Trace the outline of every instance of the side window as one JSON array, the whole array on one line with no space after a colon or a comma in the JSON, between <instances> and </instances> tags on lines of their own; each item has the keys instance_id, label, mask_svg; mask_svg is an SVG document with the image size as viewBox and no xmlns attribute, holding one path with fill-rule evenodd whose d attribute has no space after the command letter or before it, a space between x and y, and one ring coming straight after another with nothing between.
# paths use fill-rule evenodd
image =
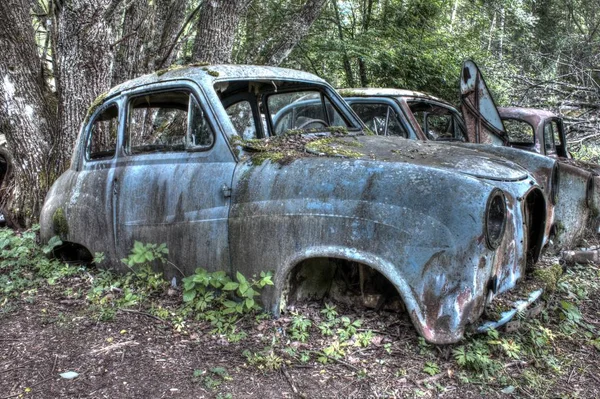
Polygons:
<instances>
[{"instance_id":1,"label":"side window","mask_svg":"<svg viewBox=\"0 0 600 399\"><path fill-rule=\"evenodd\" d=\"M228 107L226 111L238 135L245 140L258 138L255 125L251 106L249 102L244 100L236 103Z\"/></svg>"},{"instance_id":2,"label":"side window","mask_svg":"<svg viewBox=\"0 0 600 399\"><path fill-rule=\"evenodd\" d=\"M129 110L126 140L126 153L133 154L160 152L184 151L188 149L200 149L210 147L215 138L197 101L186 91L173 91L146 94L132 99L129 104Z\"/></svg>"},{"instance_id":3,"label":"side window","mask_svg":"<svg viewBox=\"0 0 600 399\"><path fill-rule=\"evenodd\" d=\"M450 138L453 136L452 121L452 117L448 115L428 114L426 120L426 125L427 129L426 134L430 140L436 140L446 138Z\"/></svg>"},{"instance_id":4,"label":"side window","mask_svg":"<svg viewBox=\"0 0 600 399\"><path fill-rule=\"evenodd\" d=\"M544 127L544 135L545 147L546 153L551 152L555 152L554 139L554 131L553 127L554 127L552 122L547 122Z\"/></svg>"},{"instance_id":5,"label":"side window","mask_svg":"<svg viewBox=\"0 0 600 399\"><path fill-rule=\"evenodd\" d=\"M465 133L458 121L460 117L457 111L447 107L438 105L423 101L413 101L408 103L410 109L421 128L429 140L454 140L465 141Z\"/></svg>"},{"instance_id":6,"label":"side window","mask_svg":"<svg viewBox=\"0 0 600 399\"><path fill-rule=\"evenodd\" d=\"M518 144L534 144L534 130L532 126L528 123L524 121L513 119L503 119L503 125L511 143Z\"/></svg>"},{"instance_id":7,"label":"side window","mask_svg":"<svg viewBox=\"0 0 600 399\"><path fill-rule=\"evenodd\" d=\"M91 127L86 148L86 153L87 159L92 160L109 159L114 157L117 143L118 121L118 107L115 105L111 105L99 114L94 120Z\"/></svg>"},{"instance_id":8,"label":"side window","mask_svg":"<svg viewBox=\"0 0 600 399\"><path fill-rule=\"evenodd\" d=\"M551 121L553 131L554 141L555 146L559 146L563 144L561 140L559 125L557 121L556 120L552 120L552 123Z\"/></svg>"}]
</instances>

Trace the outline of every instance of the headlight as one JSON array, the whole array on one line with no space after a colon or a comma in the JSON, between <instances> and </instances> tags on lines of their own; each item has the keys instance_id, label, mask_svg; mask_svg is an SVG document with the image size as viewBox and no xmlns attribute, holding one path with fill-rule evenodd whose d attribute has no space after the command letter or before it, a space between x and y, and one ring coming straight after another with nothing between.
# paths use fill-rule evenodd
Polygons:
<instances>
[{"instance_id":1,"label":"headlight","mask_svg":"<svg viewBox=\"0 0 600 399\"><path fill-rule=\"evenodd\" d=\"M491 194L488 200L486 208L485 224L486 242L490 249L496 249L500 244L505 230L507 210L505 197L502 191L496 188Z\"/></svg>"},{"instance_id":2,"label":"headlight","mask_svg":"<svg viewBox=\"0 0 600 399\"><path fill-rule=\"evenodd\" d=\"M551 187L550 186L551 191L550 194L551 198L550 199L552 203L552 204L557 205L556 204L558 200L560 178L558 161L554 166L551 177L550 181Z\"/></svg>"}]
</instances>

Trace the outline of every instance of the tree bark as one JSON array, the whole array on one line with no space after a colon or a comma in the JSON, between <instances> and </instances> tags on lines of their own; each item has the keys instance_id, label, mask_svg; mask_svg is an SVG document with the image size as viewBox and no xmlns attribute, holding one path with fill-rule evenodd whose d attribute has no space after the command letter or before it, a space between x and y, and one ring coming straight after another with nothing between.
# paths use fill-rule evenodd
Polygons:
<instances>
[{"instance_id":1,"label":"tree bark","mask_svg":"<svg viewBox=\"0 0 600 399\"><path fill-rule=\"evenodd\" d=\"M278 26L273 31L273 35L265 41L253 53L258 55L253 58L253 63L277 66L283 62L295 47L308 33L313 23L319 16L327 0L308 0L304 4L298 11L293 13Z\"/></svg>"},{"instance_id":2,"label":"tree bark","mask_svg":"<svg viewBox=\"0 0 600 399\"><path fill-rule=\"evenodd\" d=\"M74 143L85 115L89 106L96 97L110 88L112 80L112 67L115 61L113 45L116 36L114 24L105 18L116 14L107 12L114 2L110 0L65 0L62 5L55 10L55 20L53 34L56 87L59 100L58 113L59 117L60 141L58 150L63 154L63 166L67 166Z\"/></svg>"},{"instance_id":3,"label":"tree bark","mask_svg":"<svg viewBox=\"0 0 600 399\"><path fill-rule=\"evenodd\" d=\"M13 158L13 178L3 190L6 194L0 201L0 205L5 211L10 223L18 227L30 224L36 220L44 200L45 193L51 182L62 170L62 163L55 155L57 131L56 118L56 102L43 76L43 66L39 57L30 15L32 3L28 0L5 0L0 3L0 47L4 53L0 60L0 130L6 137L8 150Z\"/></svg>"},{"instance_id":4,"label":"tree bark","mask_svg":"<svg viewBox=\"0 0 600 399\"><path fill-rule=\"evenodd\" d=\"M196 30L196 36L192 56L193 62L206 62L211 64L230 63L231 59L236 30L241 18L245 13L252 0L204 0L200 10L200 16L197 23Z\"/></svg>"}]
</instances>

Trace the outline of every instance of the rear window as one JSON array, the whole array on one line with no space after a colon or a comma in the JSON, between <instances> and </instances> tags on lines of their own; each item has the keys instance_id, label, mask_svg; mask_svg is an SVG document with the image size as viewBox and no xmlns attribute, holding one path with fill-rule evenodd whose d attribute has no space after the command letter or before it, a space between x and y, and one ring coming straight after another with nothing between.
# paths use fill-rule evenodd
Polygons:
<instances>
[{"instance_id":1,"label":"rear window","mask_svg":"<svg viewBox=\"0 0 600 399\"><path fill-rule=\"evenodd\" d=\"M92 160L110 159L114 157L116 151L118 128L118 107L114 104L109 106L97 115L91 125L91 131L88 139L86 151L87 159Z\"/></svg>"},{"instance_id":2,"label":"rear window","mask_svg":"<svg viewBox=\"0 0 600 399\"><path fill-rule=\"evenodd\" d=\"M516 144L534 144L535 140L534 135L534 130L532 126L528 123L524 121L515 119L503 119L503 125L511 143Z\"/></svg>"}]
</instances>

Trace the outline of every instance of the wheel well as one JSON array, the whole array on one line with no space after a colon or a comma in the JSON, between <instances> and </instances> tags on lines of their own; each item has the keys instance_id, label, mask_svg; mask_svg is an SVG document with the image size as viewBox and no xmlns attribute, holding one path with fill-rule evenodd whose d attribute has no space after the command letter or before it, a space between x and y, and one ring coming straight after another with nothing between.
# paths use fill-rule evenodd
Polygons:
<instances>
[{"instance_id":1,"label":"wheel well","mask_svg":"<svg viewBox=\"0 0 600 399\"><path fill-rule=\"evenodd\" d=\"M287 306L305 300L323 300L327 299L353 306L360 306L377 310L383 309L392 311L403 312L405 308L402 298L395 287L382 273L367 265L343 259L327 257L320 257L304 260L296 265L288 274L281 297L280 309L284 311Z\"/></svg>"},{"instance_id":2,"label":"wheel well","mask_svg":"<svg viewBox=\"0 0 600 399\"><path fill-rule=\"evenodd\" d=\"M527 256L528 264L535 264L538 260L542 249L546 220L546 204L543 193L538 189L533 189L527 194L525 204L525 222L527 226Z\"/></svg>"},{"instance_id":3,"label":"wheel well","mask_svg":"<svg viewBox=\"0 0 600 399\"><path fill-rule=\"evenodd\" d=\"M76 243L68 242L62 242L64 243L57 247L52 251L52 256L57 259L67 262L74 262L88 264L92 263L93 259L93 256L87 248L82 245Z\"/></svg>"}]
</instances>

